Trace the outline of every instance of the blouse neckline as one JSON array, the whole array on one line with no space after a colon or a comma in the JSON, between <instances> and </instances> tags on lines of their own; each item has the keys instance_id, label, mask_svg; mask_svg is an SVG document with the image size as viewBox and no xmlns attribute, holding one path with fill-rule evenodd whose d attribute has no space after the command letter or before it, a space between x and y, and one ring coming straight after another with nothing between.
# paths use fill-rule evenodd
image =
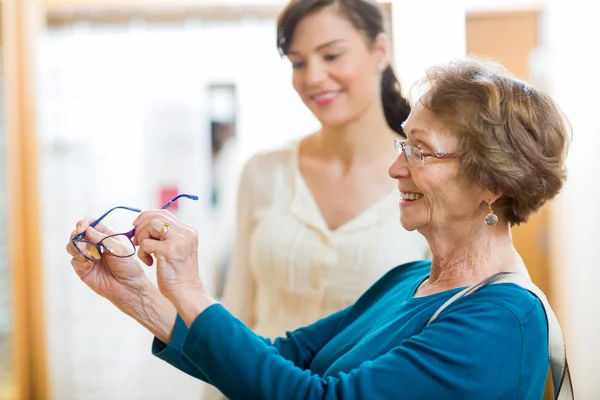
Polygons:
<instances>
[{"instance_id":1,"label":"blouse neckline","mask_svg":"<svg viewBox=\"0 0 600 400\"><path fill-rule=\"evenodd\" d=\"M318 206L314 197L301 173L299 163L299 156L300 140L294 144L292 149L291 166L290 164L292 184L292 198L291 210L296 216L307 224L327 234L342 233L357 230L361 230L381 223L383 219L392 217L383 212L387 207L388 203L395 199L397 193L396 188L384 196L335 229L331 229L326 222Z\"/></svg>"}]
</instances>

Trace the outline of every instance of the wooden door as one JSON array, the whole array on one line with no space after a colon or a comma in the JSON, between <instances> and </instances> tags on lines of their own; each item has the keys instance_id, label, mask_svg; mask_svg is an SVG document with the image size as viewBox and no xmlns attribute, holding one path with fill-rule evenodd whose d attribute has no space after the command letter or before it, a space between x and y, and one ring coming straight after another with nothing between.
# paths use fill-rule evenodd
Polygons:
<instances>
[{"instance_id":1,"label":"wooden door","mask_svg":"<svg viewBox=\"0 0 600 400\"><path fill-rule=\"evenodd\" d=\"M524 80L530 80L529 58L538 44L538 11L524 11L522 12L476 14L468 16L466 26L468 53L492 58L503 64L506 68L518 77ZM547 205L539 212L531 217L528 222L512 229L513 240L517 249L527 266L532 279L537 286L546 293L550 303L552 302L550 287L549 213ZM546 391L544 399L551 399L551 389Z\"/></svg>"},{"instance_id":2,"label":"wooden door","mask_svg":"<svg viewBox=\"0 0 600 400\"><path fill-rule=\"evenodd\" d=\"M35 128L35 89L33 85L36 67L33 63L35 47L35 28L38 21L38 0L0 0L0 27L1 31L3 118L4 151L1 155L3 164L2 173L8 170L6 186L1 188L5 193L6 206L10 211L6 217L6 226L1 226L7 239L7 257L5 266L10 276L11 288L9 308L11 332L9 340L12 356L4 374L0 389L0 395L4 399L27 399L44 400L48 398L48 385L46 374L46 353L44 331L42 264L39 211L37 138Z\"/></svg>"}]
</instances>

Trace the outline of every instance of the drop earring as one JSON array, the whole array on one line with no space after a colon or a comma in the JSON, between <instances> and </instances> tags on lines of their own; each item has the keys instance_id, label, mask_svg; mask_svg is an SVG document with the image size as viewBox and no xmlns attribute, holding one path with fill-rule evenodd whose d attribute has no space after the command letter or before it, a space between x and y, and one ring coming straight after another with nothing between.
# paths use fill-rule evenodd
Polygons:
<instances>
[{"instance_id":1,"label":"drop earring","mask_svg":"<svg viewBox=\"0 0 600 400\"><path fill-rule=\"evenodd\" d=\"M381 71L382 71L385 69L385 65L384 62L379 62L377 65L378 69Z\"/></svg>"},{"instance_id":2,"label":"drop earring","mask_svg":"<svg viewBox=\"0 0 600 400\"><path fill-rule=\"evenodd\" d=\"M488 209L489 211L485 218L485 223L489 226L493 226L497 224L498 222L498 217L493 211L491 202L488 202Z\"/></svg>"}]
</instances>

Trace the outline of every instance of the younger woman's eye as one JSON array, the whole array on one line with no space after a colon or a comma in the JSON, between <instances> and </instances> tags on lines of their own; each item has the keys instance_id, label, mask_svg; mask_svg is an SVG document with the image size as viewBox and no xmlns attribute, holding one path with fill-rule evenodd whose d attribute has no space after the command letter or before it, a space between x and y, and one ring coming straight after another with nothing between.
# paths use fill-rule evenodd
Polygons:
<instances>
[{"instance_id":1,"label":"younger woman's eye","mask_svg":"<svg viewBox=\"0 0 600 400\"><path fill-rule=\"evenodd\" d=\"M304 67L305 63L303 62L292 62L292 68L295 69L299 69L303 67Z\"/></svg>"},{"instance_id":2,"label":"younger woman's eye","mask_svg":"<svg viewBox=\"0 0 600 400\"><path fill-rule=\"evenodd\" d=\"M339 53L336 53L332 54L328 54L324 57L326 61L332 61L340 57L342 55Z\"/></svg>"}]
</instances>

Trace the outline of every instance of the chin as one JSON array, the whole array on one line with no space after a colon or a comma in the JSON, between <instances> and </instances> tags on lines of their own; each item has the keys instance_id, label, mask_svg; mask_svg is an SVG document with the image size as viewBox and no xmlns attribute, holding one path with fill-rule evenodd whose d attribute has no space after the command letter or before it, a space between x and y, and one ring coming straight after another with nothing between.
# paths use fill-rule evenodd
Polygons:
<instances>
[{"instance_id":1,"label":"chin","mask_svg":"<svg viewBox=\"0 0 600 400\"><path fill-rule=\"evenodd\" d=\"M357 118L359 115L350 107L344 104L336 104L323 108L317 108L311 110L317 119L325 126L337 127L346 125Z\"/></svg>"},{"instance_id":2,"label":"chin","mask_svg":"<svg viewBox=\"0 0 600 400\"><path fill-rule=\"evenodd\" d=\"M400 221L401 226L406 230L409 231L414 231L420 228L420 225L415 223L415 221L412 221L404 219L401 218Z\"/></svg>"},{"instance_id":3,"label":"chin","mask_svg":"<svg viewBox=\"0 0 600 400\"><path fill-rule=\"evenodd\" d=\"M339 113L335 113L338 115L323 115L327 113L321 113L316 115L320 122L323 126L336 127L347 125L351 119L346 115L342 115Z\"/></svg>"},{"instance_id":4,"label":"chin","mask_svg":"<svg viewBox=\"0 0 600 400\"><path fill-rule=\"evenodd\" d=\"M419 231L426 227L428 224L427 218L421 216L408 213L400 216L400 223L403 228L408 231L413 231L417 230Z\"/></svg>"}]
</instances>

